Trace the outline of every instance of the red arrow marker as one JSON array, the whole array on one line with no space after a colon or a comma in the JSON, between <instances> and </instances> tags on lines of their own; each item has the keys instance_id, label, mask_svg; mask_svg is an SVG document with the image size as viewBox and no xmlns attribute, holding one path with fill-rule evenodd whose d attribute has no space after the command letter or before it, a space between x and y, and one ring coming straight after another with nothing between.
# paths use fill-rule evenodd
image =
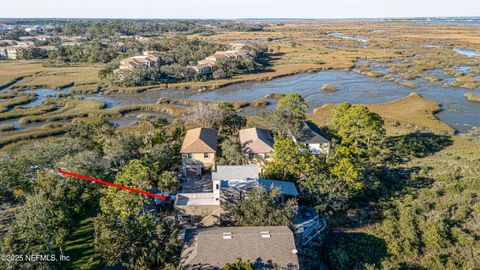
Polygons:
<instances>
[{"instance_id":1,"label":"red arrow marker","mask_svg":"<svg viewBox=\"0 0 480 270\"><path fill-rule=\"evenodd\" d=\"M141 190L136 189L116 184L98 179L92 178L87 176L76 174L74 173L61 170L58 170L58 173L69 176L94 182L109 186L115 187L121 189L127 190L133 192L145 195L152 197L159 198L166 201L166 197L162 195L159 195Z\"/></svg>"}]
</instances>

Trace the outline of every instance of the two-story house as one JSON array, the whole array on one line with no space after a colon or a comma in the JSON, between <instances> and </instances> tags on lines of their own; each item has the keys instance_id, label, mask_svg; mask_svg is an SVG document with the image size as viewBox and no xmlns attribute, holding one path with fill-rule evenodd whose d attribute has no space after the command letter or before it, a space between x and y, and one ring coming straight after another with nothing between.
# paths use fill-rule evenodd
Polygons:
<instances>
[{"instance_id":1,"label":"two-story house","mask_svg":"<svg viewBox=\"0 0 480 270\"><path fill-rule=\"evenodd\" d=\"M330 141L320 135L320 133L318 129L315 125L307 121L302 123L301 130L300 128L299 134L295 134L291 133L291 137L293 141L301 145L305 145L315 154L319 154L328 155L330 151L331 145Z\"/></svg>"},{"instance_id":2,"label":"two-story house","mask_svg":"<svg viewBox=\"0 0 480 270\"><path fill-rule=\"evenodd\" d=\"M185 137L181 148L182 160L182 168L184 175L200 175L203 169L215 169L215 164L217 148L217 131L212 128L197 128L195 129L188 130Z\"/></svg>"},{"instance_id":3,"label":"two-story house","mask_svg":"<svg viewBox=\"0 0 480 270\"><path fill-rule=\"evenodd\" d=\"M272 135L268 130L260 128L255 127L253 128L243 129L239 131L239 137L241 145L242 152L247 164L256 164L259 166L263 166L264 163L271 160L271 155L273 151L273 145L274 141Z\"/></svg>"}]
</instances>

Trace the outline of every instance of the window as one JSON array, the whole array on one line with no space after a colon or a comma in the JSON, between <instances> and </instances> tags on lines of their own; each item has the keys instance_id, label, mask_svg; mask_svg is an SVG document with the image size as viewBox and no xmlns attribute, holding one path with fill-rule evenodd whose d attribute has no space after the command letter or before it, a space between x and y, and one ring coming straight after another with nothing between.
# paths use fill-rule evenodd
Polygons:
<instances>
[{"instance_id":1,"label":"window","mask_svg":"<svg viewBox=\"0 0 480 270\"><path fill-rule=\"evenodd\" d=\"M209 153L204 153L204 158L209 158Z\"/></svg>"},{"instance_id":2,"label":"window","mask_svg":"<svg viewBox=\"0 0 480 270\"><path fill-rule=\"evenodd\" d=\"M216 190L220 189L219 188L219 184L216 184Z\"/></svg>"},{"instance_id":3,"label":"window","mask_svg":"<svg viewBox=\"0 0 480 270\"><path fill-rule=\"evenodd\" d=\"M190 159L192 158L192 154L190 153L189 153L185 156Z\"/></svg>"},{"instance_id":4,"label":"window","mask_svg":"<svg viewBox=\"0 0 480 270\"><path fill-rule=\"evenodd\" d=\"M264 156L265 160L266 159L270 158L270 154L269 153L265 153Z\"/></svg>"},{"instance_id":5,"label":"window","mask_svg":"<svg viewBox=\"0 0 480 270\"><path fill-rule=\"evenodd\" d=\"M254 158L254 154L252 153L248 153L248 158L249 160L253 160Z\"/></svg>"}]
</instances>

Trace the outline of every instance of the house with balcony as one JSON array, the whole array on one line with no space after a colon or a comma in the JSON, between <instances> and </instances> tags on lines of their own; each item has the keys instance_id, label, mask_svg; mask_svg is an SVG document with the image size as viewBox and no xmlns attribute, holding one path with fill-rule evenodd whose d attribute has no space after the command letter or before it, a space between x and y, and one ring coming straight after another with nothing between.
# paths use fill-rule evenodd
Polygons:
<instances>
[{"instance_id":1,"label":"house with balcony","mask_svg":"<svg viewBox=\"0 0 480 270\"><path fill-rule=\"evenodd\" d=\"M266 161L271 161L271 156L274 150L273 147L274 140L271 134L268 130L260 128L254 127L253 128L243 129L239 131L239 136L241 147L242 152L245 160L247 164L255 164L260 167L264 165Z\"/></svg>"},{"instance_id":2,"label":"house with balcony","mask_svg":"<svg viewBox=\"0 0 480 270\"><path fill-rule=\"evenodd\" d=\"M182 155L182 171L184 175L201 175L203 169L215 169L217 146L217 131L212 128L196 128L194 129L188 130L185 137L180 151Z\"/></svg>"}]
</instances>

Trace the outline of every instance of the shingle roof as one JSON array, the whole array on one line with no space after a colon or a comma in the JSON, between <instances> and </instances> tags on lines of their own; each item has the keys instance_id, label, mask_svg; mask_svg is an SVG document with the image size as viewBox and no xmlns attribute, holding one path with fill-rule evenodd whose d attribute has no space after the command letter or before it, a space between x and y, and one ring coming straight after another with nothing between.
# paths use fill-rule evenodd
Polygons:
<instances>
[{"instance_id":1,"label":"shingle roof","mask_svg":"<svg viewBox=\"0 0 480 270\"><path fill-rule=\"evenodd\" d=\"M296 136L297 141L300 143L329 143L329 140L328 140L319 134L319 130L318 132L317 129L312 123L308 122L304 122L300 131L300 134Z\"/></svg>"},{"instance_id":2,"label":"shingle roof","mask_svg":"<svg viewBox=\"0 0 480 270\"><path fill-rule=\"evenodd\" d=\"M198 128L194 129L188 130L184 139L181 149L180 153L209 153L216 152L217 148L217 130L210 128Z\"/></svg>"},{"instance_id":3,"label":"shingle roof","mask_svg":"<svg viewBox=\"0 0 480 270\"><path fill-rule=\"evenodd\" d=\"M282 269L298 269L299 266L293 234L289 228L285 226L263 226L261 227L221 227L194 229L189 229L185 234L185 242L181 257L181 265L187 269L217 269L222 268L228 263L235 262L240 258L244 261L250 261L254 263L256 269L263 269L268 265L277 265Z\"/></svg>"},{"instance_id":4,"label":"shingle roof","mask_svg":"<svg viewBox=\"0 0 480 270\"><path fill-rule=\"evenodd\" d=\"M269 131L259 128L253 127L255 128L244 129L239 131L240 143L241 143L242 151L248 153L268 153L273 151L273 139Z\"/></svg>"},{"instance_id":5,"label":"shingle roof","mask_svg":"<svg viewBox=\"0 0 480 270\"><path fill-rule=\"evenodd\" d=\"M258 179L259 175L259 171L257 165L241 165L225 166L217 165L217 171L212 173L212 180L241 180Z\"/></svg>"},{"instance_id":6,"label":"shingle roof","mask_svg":"<svg viewBox=\"0 0 480 270\"><path fill-rule=\"evenodd\" d=\"M276 180L263 179L259 179L258 182L267 190L269 190L273 187L271 186L278 187L280 192L285 195L292 196L298 196L299 194L293 182Z\"/></svg>"}]
</instances>

